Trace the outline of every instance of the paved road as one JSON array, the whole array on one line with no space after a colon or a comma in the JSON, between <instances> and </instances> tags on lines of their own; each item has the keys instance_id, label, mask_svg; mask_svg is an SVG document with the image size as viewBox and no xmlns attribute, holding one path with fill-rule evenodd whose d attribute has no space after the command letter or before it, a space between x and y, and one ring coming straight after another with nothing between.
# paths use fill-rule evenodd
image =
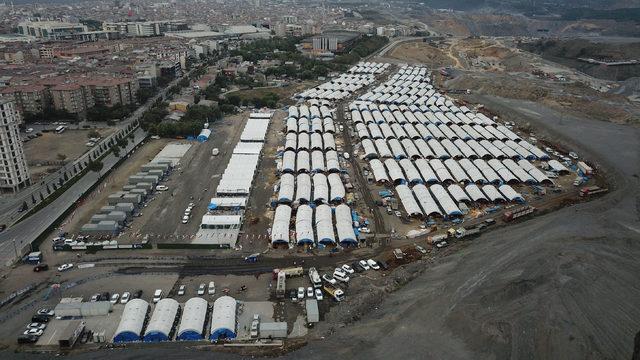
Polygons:
<instances>
[{"instance_id":1,"label":"paved road","mask_svg":"<svg viewBox=\"0 0 640 360\"><path fill-rule=\"evenodd\" d=\"M0 234L0 266L10 262L16 257L16 253L21 254L28 248L30 243L34 241L60 217L71 206L87 191L98 182L100 181L100 174L104 175L108 171L113 168L120 158L111 153L102 160L104 166L100 173L93 172L89 172L75 183L66 191L46 207L15 225ZM140 129L135 131L135 138L133 142L129 142L125 150L121 152L120 156L123 157L146 137L145 132Z\"/></svg>"}]
</instances>

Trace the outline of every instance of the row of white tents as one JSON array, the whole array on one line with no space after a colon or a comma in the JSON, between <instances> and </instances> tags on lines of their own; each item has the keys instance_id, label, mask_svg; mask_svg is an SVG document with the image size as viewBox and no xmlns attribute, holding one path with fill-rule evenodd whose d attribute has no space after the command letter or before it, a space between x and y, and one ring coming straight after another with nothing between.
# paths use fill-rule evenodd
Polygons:
<instances>
[{"instance_id":1,"label":"row of white tents","mask_svg":"<svg viewBox=\"0 0 640 360\"><path fill-rule=\"evenodd\" d=\"M369 85L375 81L375 76L372 74L343 74L338 77L313 88L308 89L303 92L296 95L295 97L301 99L310 99L334 101L335 100L340 100L347 97L354 92L364 87Z\"/></svg>"},{"instance_id":2,"label":"row of white tents","mask_svg":"<svg viewBox=\"0 0 640 360\"><path fill-rule=\"evenodd\" d=\"M452 104L448 105L428 105L424 104L419 106L415 104L408 105L382 104L378 104L368 101L358 101L350 104L349 111L355 122L363 122L368 123L372 122L379 123L386 122L390 123L397 122L401 124L408 123L416 124L420 123L425 124L432 123L436 125L443 124L453 124L464 125L462 124L489 126L492 125L496 126L495 122L484 114L477 112L473 112L464 106L458 107Z\"/></svg>"},{"instance_id":3,"label":"row of white tents","mask_svg":"<svg viewBox=\"0 0 640 360\"><path fill-rule=\"evenodd\" d=\"M279 203L290 204L294 202L303 204L312 202L318 204L329 203L340 203L344 201L346 193L345 187L339 174L337 173L331 173L325 176L324 174L318 173L311 175L304 173L294 176L293 174L285 173L280 177L280 185L277 200Z\"/></svg>"},{"instance_id":4,"label":"row of white tents","mask_svg":"<svg viewBox=\"0 0 640 360\"><path fill-rule=\"evenodd\" d=\"M323 104L316 104L310 105L302 104L298 106L293 105L288 108L288 117L298 119L304 118L308 119L321 118L332 117L332 113L330 109L327 105Z\"/></svg>"},{"instance_id":5,"label":"row of white tents","mask_svg":"<svg viewBox=\"0 0 640 360\"><path fill-rule=\"evenodd\" d=\"M313 133L310 135L306 133L302 133L298 134L294 133L288 133L285 138L285 150L298 151L318 150L327 151L336 149L336 145L334 135L331 133Z\"/></svg>"},{"instance_id":6,"label":"row of white tents","mask_svg":"<svg viewBox=\"0 0 640 360\"><path fill-rule=\"evenodd\" d=\"M406 138L399 140L395 138L386 139L380 138L374 139L364 138L361 142L365 158L394 158L399 159L408 158L412 159L423 158L429 159L436 158L444 160L449 158L460 159L466 158L471 159L481 158L486 160L491 159L509 159L518 160L522 159L533 160L548 160L549 156L538 148L525 141L519 143L509 140L505 141L497 140L490 141L486 140L470 140L466 141L459 139L451 140L447 139L437 140L432 138L427 140L420 138L416 139Z\"/></svg>"},{"instance_id":7,"label":"row of white tents","mask_svg":"<svg viewBox=\"0 0 640 360\"><path fill-rule=\"evenodd\" d=\"M304 117L297 119L293 117L289 117L286 121L286 133L321 133L326 132L331 133L335 133L335 126L333 118L329 117L321 118L314 118L310 120Z\"/></svg>"},{"instance_id":8,"label":"row of white tents","mask_svg":"<svg viewBox=\"0 0 640 360\"><path fill-rule=\"evenodd\" d=\"M295 211L295 230L292 235L290 228L293 210L290 206L282 204L277 206L271 231L271 242L274 247L282 245L287 246L294 240L297 245L314 244L332 245L338 243L342 246L352 246L357 245L357 238L353 226L352 214L350 209L346 204L341 204L333 208L325 204L314 207L307 205L299 205Z\"/></svg>"},{"instance_id":9,"label":"row of white tents","mask_svg":"<svg viewBox=\"0 0 640 360\"><path fill-rule=\"evenodd\" d=\"M325 172L332 173L339 172L341 169L338 158L338 154L335 150L330 150L325 153L319 150L309 151L303 150L295 152L290 150L284 152L281 164L279 167L280 172L285 173L312 173Z\"/></svg>"},{"instance_id":10,"label":"row of white tents","mask_svg":"<svg viewBox=\"0 0 640 360\"><path fill-rule=\"evenodd\" d=\"M359 62L346 71L349 73L358 74L383 74L390 65L389 63L367 62Z\"/></svg>"},{"instance_id":11,"label":"row of white tents","mask_svg":"<svg viewBox=\"0 0 640 360\"><path fill-rule=\"evenodd\" d=\"M491 184L480 186L473 184L468 184L463 188L457 184L452 184L445 187L439 184L434 184L427 187L423 184L417 184L410 187L404 184L395 187L396 193L408 216L421 217L451 217L462 216L463 214L458 205L460 203L470 203L474 202L485 203L525 202L525 198L506 183L497 187Z\"/></svg>"},{"instance_id":12,"label":"row of white tents","mask_svg":"<svg viewBox=\"0 0 640 360\"><path fill-rule=\"evenodd\" d=\"M493 159L487 161L480 159L471 160L463 159L458 161L451 159L443 161L436 159L418 159L414 161L403 159L399 161L392 159L387 159L383 162L378 159L372 159L369 163L374 180L379 183L408 184L462 183L493 184L552 184L551 180L540 170L524 159L517 162L510 159L501 160Z\"/></svg>"}]
</instances>

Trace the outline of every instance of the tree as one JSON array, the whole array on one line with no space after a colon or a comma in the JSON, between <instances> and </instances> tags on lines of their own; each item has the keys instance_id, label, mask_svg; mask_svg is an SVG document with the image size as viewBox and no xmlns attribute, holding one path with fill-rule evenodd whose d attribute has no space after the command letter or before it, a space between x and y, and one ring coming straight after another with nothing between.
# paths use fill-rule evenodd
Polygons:
<instances>
[{"instance_id":1,"label":"tree","mask_svg":"<svg viewBox=\"0 0 640 360\"><path fill-rule=\"evenodd\" d=\"M101 137L101 134L96 130L91 130L91 131L87 133L87 137L90 138L97 138Z\"/></svg>"},{"instance_id":2,"label":"tree","mask_svg":"<svg viewBox=\"0 0 640 360\"><path fill-rule=\"evenodd\" d=\"M90 161L87 167L89 170L94 172L98 172L102 169L104 165L101 161L97 160L94 160Z\"/></svg>"}]
</instances>

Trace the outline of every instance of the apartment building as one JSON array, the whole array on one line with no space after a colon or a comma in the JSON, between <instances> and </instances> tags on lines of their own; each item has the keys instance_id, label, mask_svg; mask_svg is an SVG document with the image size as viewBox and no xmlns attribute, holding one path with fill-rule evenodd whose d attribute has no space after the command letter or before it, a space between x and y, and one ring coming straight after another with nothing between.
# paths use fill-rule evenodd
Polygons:
<instances>
[{"instance_id":1,"label":"apartment building","mask_svg":"<svg viewBox=\"0 0 640 360\"><path fill-rule=\"evenodd\" d=\"M3 192L15 192L29 185L30 179L21 139L19 133L20 116L12 99L0 99L0 190Z\"/></svg>"},{"instance_id":2,"label":"apartment building","mask_svg":"<svg viewBox=\"0 0 640 360\"><path fill-rule=\"evenodd\" d=\"M89 88L76 83L70 83L68 84L60 84L50 89L54 107L60 110L65 110L73 114L81 114L91 107L95 106L94 98Z\"/></svg>"},{"instance_id":3,"label":"apartment building","mask_svg":"<svg viewBox=\"0 0 640 360\"><path fill-rule=\"evenodd\" d=\"M119 104L128 104L135 103L136 99L135 96L139 87L137 79L123 78L107 78L103 79L88 80L81 83L81 85L89 89L96 105L100 105L110 107Z\"/></svg>"},{"instance_id":4,"label":"apartment building","mask_svg":"<svg viewBox=\"0 0 640 360\"><path fill-rule=\"evenodd\" d=\"M44 107L48 104L48 99L46 90L43 85L15 85L2 88L0 91L0 96L4 98L10 97L15 101L16 107L18 110L24 114L25 112L34 114L42 112Z\"/></svg>"}]
</instances>

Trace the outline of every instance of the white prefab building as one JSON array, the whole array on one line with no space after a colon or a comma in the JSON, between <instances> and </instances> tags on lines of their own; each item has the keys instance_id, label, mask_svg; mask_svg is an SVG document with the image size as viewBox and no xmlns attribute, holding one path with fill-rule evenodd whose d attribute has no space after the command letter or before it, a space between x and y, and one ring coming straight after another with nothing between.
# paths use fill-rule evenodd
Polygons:
<instances>
[{"instance_id":1,"label":"white prefab building","mask_svg":"<svg viewBox=\"0 0 640 360\"><path fill-rule=\"evenodd\" d=\"M434 184L429 188L431 192L442 209L443 209L445 214L449 216L461 216L462 213L456 204L451 198L447 191L439 184Z\"/></svg>"},{"instance_id":2,"label":"white prefab building","mask_svg":"<svg viewBox=\"0 0 640 360\"><path fill-rule=\"evenodd\" d=\"M340 166L337 152L332 150L333 151L327 151L325 155L326 167L326 171L331 172L339 172L340 170Z\"/></svg>"},{"instance_id":3,"label":"white prefab building","mask_svg":"<svg viewBox=\"0 0 640 360\"><path fill-rule=\"evenodd\" d=\"M399 161L399 164L404 171L406 178L410 184L419 184L424 182L419 172L416 168L411 160L407 159L403 159Z\"/></svg>"},{"instance_id":4,"label":"white prefab building","mask_svg":"<svg viewBox=\"0 0 640 360\"><path fill-rule=\"evenodd\" d=\"M469 177L472 182L478 184L482 184L486 182L486 180L478 168L468 159L459 159L458 163L464 170Z\"/></svg>"},{"instance_id":5,"label":"white prefab building","mask_svg":"<svg viewBox=\"0 0 640 360\"><path fill-rule=\"evenodd\" d=\"M154 342L167 341L171 340L176 318L178 314L179 306L178 302L176 300L169 298L163 298L155 306L154 311L148 324L145 332L144 339L145 342Z\"/></svg>"},{"instance_id":6,"label":"white prefab building","mask_svg":"<svg viewBox=\"0 0 640 360\"><path fill-rule=\"evenodd\" d=\"M493 202L502 202L506 201L506 200L495 187L495 186L488 184L490 185L484 185L482 188L483 192L486 194L488 199Z\"/></svg>"},{"instance_id":7,"label":"white prefab building","mask_svg":"<svg viewBox=\"0 0 640 360\"><path fill-rule=\"evenodd\" d=\"M376 140L375 141L375 146L377 149L378 154L380 158L390 158L394 157L387 143L384 139L378 139Z\"/></svg>"},{"instance_id":8,"label":"white prefab building","mask_svg":"<svg viewBox=\"0 0 640 360\"><path fill-rule=\"evenodd\" d=\"M419 204L422 209L425 216L437 216L435 215L443 216L435 200L433 199L426 186L422 184L416 184L412 189Z\"/></svg>"},{"instance_id":9,"label":"white prefab building","mask_svg":"<svg viewBox=\"0 0 640 360\"><path fill-rule=\"evenodd\" d=\"M406 182L406 180L403 174L402 170L398 164L394 159L389 159L385 160L384 164L387 169L389 176L392 180L394 184L402 184Z\"/></svg>"},{"instance_id":10,"label":"white prefab building","mask_svg":"<svg viewBox=\"0 0 640 360\"><path fill-rule=\"evenodd\" d=\"M281 172L286 173L294 173L296 170L295 166L296 160L296 153L293 151L285 151L283 155Z\"/></svg>"},{"instance_id":11,"label":"white prefab building","mask_svg":"<svg viewBox=\"0 0 640 360\"><path fill-rule=\"evenodd\" d=\"M421 175L424 181L429 184L439 182L439 180L426 159L416 159L414 163Z\"/></svg>"},{"instance_id":12,"label":"white prefab building","mask_svg":"<svg viewBox=\"0 0 640 360\"><path fill-rule=\"evenodd\" d=\"M346 204L342 204L335 207L336 226L339 242L343 246L354 246L358 244L357 239L355 233L353 229L353 224L351 212L350 208Z\"/></svg>"},{"instance_id":13,"label":"white prefab building","mask_svg":"<svg viewBox=\"0 0 640 360\"><path fill-rule=\"evenodd\" d=\"M296 224L295 224L297 244L300 245L309 244L313 244L315 239L314 235L312 219L313 215L313 211L311 207L307 205L302 205L298 207L296 214Z\"/></svg>"},{"instance_id":14,"label":"white prefab building","mask_svg":"<svg viewBox=\"0 0 640 360\"><path fill-rule=\"evenodd\" d=\"M121 319L114 336L113 341L115 343L140 341L142 336L142 331L149 308L149 304L145 300L139 299L131 299L125 306Z\"/></svg>"},{"instance_id":15,"label":"white prefab building","mask_svg":"<svg viewBox=\"0 0 640 360\"><path fill-rule=\"evenodd\" d=\"M458 203L463 202L467 203L472 201L470 199L464 191L459 185L455 184L452 184L447 187L448 191L454 200L458 202Z\"/></svg>"},{"instance_id":16,"label":"white prefab building","mask_svg":"<svg viewBox=\"0 0 640 360\"><path fill-rule=\"evenodd\" d=\"M326 175L319 173L313 175L312 179L313 183L313 201L318 204L325 203L329 200L329 190Z\"/></svg>"},{"instance_id":17,"label":"white prefab building","mask_svg":"<svg viewBox=\"0 0 640 360\"><path fill-rule=\"evenodd\" d=\"M330 188L330 201L335 203L339 203L343 201L345 196L345 188L343 184L339 174L335 173L332 173L327 176L327 178Z\"/></svg>"},{"instance_id":18,"label":"white prefab building","mask_svg":"<svg viewBox=\"0 0 640 360\"><path fill-rule=\"evenodd\" d=\"M473 202L488 202L489 200L476 184L470 184L465 187L466 194L467 193Z\"/></svg>"},{"instance_id":19,"label":"white prefab building","mask_svg":"<svg viewBox=\"0 0 640 360\"><path fill-rule=\"evenodd\" d=\"M206 300L197 296L186 301L182 313L180 322L177 333L176 340L193 340L191 341L202 340L204 337L204 327L206 319L208 304Z\"/></svg>"},{"instance_id":20,"label":"white prefab building","mask_svg":"<svg viewBox=\"0 0 640 360\"><path fill-rule=\"evenodd\" d=\"M289 227L291 218L291 214L292 210L290 206L286 205L278 205L275 212L273 223L271 231L271 241L272 245L289 245Z\"/></svg>"},{"instance_id":21,"label":"white prefab building","mask_svg":"<svg viewBox=\"0 0 640 360\"><path fill-rule=\"evenodd\" d=\"M279 193L278 198L278 203L291 203L294 199L295 178L293 174L286 173L281 176Z\"/></svg>"},{"instance_id":22,"label":"white prefab building","mask_svg":"<svg viewBox=\"0 0 640 360\"><path fill-rule=\"evenodd\" d=\"M309 152L305 151L298 151L297 154L296 165L296 169L298 173L309 172L310 170L310 157Z\"/></svg>"},{"instance_id":23,"label":"white prefab building","mask_svg":"<svg viewBox=\"0 0 640 360\"><path fill-rule=\"evenodd\" d=\"M407 185L398 185L395 189L400 200L406 212L410 216L414 216L418 217L423 215L423 213L415 199L412 192Z\"/></svg>"},{"instance_id":24,"label":"white prefab building","mask_svg":"<svg viewBox=\"0 0 640 360\"><path fill-rule=\"evenodd\" d=\"M298 175L296 179L296 190L295 201L302 203L308 203L311 199L311 178L309 174L303 174Z\"/></svg>"},{"instance_id":25,"label":"white prefab building","mask_svg":"<svg viewBox=\"0 0 640 360\"><path fill-rule=\"evenodd\" d=\"M221 178L216 190L217 196L227 195L231 196L240 195L248 195L251 188L255 172L257 166L259 161L259 155L255 155L233 154Z\"/></svg>"},{"instance_id":26,"label":"white prefab building","mask_svg":"<svg viewBox=\"0 0 640 360\"><path fill-rule=\"evenodd\" d=\"M369 163L371 171L373 175L376 182L381 183L387 183L390 182L383 164L380 160L376 159L372 159Z\"/></svg>"},{"instance_id":27,"label":"white prefab building","mask_svg":"<svg viewBox=\"0 0 640 360\"><path fill-rule=\"evenodd\" d=\"M270 121L270 117L268 118L252 118L248 119L240 138L240 142L264 142ZM251 114L252 117L255 114Z\"/></svg>"},{"instance_id":28,"label":"white prefab building","mask_svg":"<svg viewBox=\"0 0 640 360\"><path fill-rule=\"evenodd\" d=\"M319 244L329 245L336 243L333 223L332 218L332 209L327 205L322 204L317 207L315 213L315 224L317 235L317 240Z\"/></svg>"},{"instance_id":29,"label":"white prefab building","mask_svg":"<svg viewBox=\"0 0 640 360\"><path fill-rule=\"evenodd\" d=\"M525 201L524 197L519 193L515 191L512 187L506 184L504 184L500 186L499 185L498 189L500 193L502 193L506 199L512 202L517 202L524 203Z\"/></svg>"},{"instance_id":30,"label":"white prefab building","mask_svg":"<svg viewBox=\"0 0 640 360\"><path fill-rule=\"evenodd\" d=\"M377 152L373 142L371 140L367 139L363 139L361 143L362 145L363 150L365 159L369 159L378 158L378 152Z\"/></svg>"},{"instance_id":31,"label":"white prefab building","mask_svg":"<svg viewBox=\"0 0 640 360\"><path fill-rule=\"evenodd\" d=\"M237 303L235 299L229 296L222 296L215 301L214 304L211 319L210 341L216 341L222 339L231 339L235 338L237 334L236 329L236 313Z\"/></svg>"}]
</instances>

